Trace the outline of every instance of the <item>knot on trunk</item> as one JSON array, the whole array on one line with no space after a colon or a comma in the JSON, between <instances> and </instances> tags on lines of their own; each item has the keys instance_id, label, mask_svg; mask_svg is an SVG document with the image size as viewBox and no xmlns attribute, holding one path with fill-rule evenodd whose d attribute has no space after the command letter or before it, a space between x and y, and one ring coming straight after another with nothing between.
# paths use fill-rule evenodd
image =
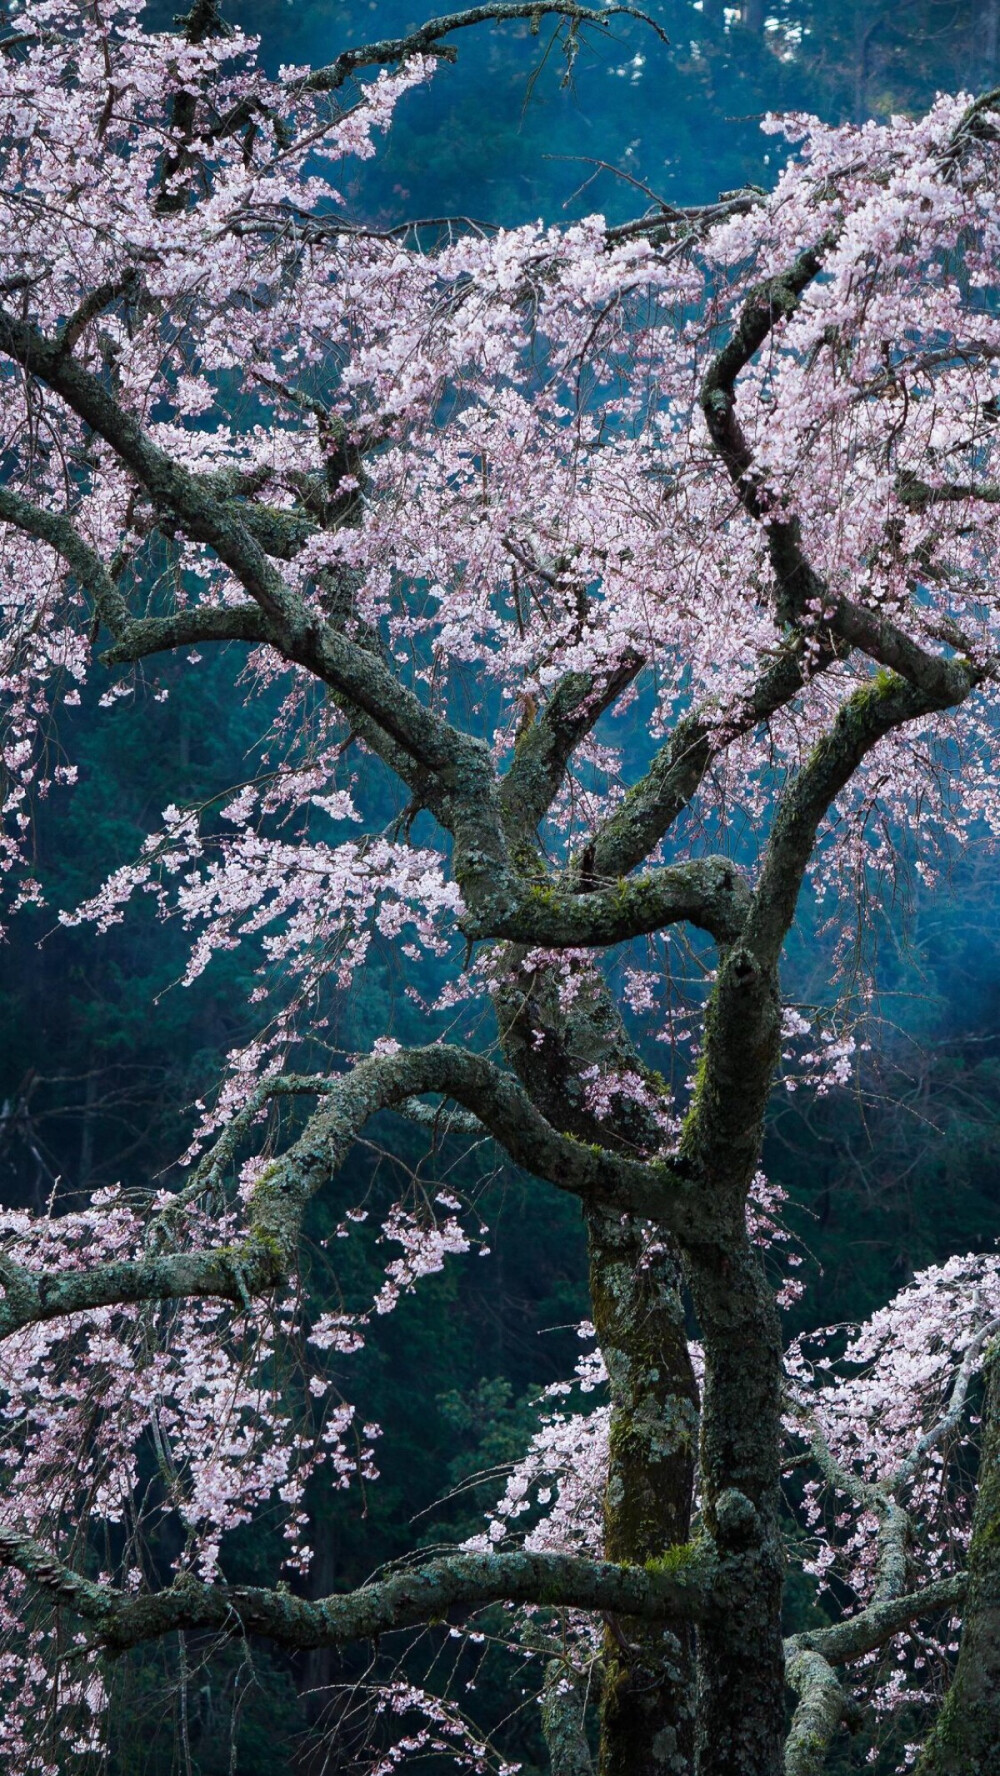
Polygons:
<instances>
[{"instance_id":1,"label":"knot on trunk","mask_svg":"<svg viewBox=\"0 0 1000 1776\"><path fill-rule=\"evenodd\" d=\"M715 1507L715 1540L721 1553L739 1553L760 1545L763 1539L763 1528L757 1511L751 1500L736 1488L728 1488L720 1494Z\"/></svg>"}]
</instances>

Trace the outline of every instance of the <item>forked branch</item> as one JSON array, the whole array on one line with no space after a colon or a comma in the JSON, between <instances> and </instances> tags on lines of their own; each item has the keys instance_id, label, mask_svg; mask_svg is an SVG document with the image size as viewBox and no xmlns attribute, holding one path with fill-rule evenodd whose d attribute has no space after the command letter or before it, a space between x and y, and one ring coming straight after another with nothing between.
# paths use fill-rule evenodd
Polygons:
<instances>
[{"instance_id":1,"label":"forked branch","mask_svg":"<svg viewBox=\"0 0 1000 1776\"><path fill-rule=\"evenodd\" d=\"M960 1608L967 1592L968 1576L964 1571L915 1591L873 1602L858 1614L827 1629L803 1632L789 1638L785 1643L786 1679L799 1698L785 1747L784 1776L821 1776L832 1740L851 1705L834 1668L878 1649L915 1620L929 1618Z\"/></svg>"},{"instance_id":2,"label":"forked branch","mask_svg":"<svg viewBox=\"0 0 1000 1776\"><path fill-rule=\"evenodd\" d=\"M150 1253L140 1258L103 1262L81 1270L35 1270L0 1258L0 1339L29 1325L104 1306L211 1296L241 1305L284 1286L295 1268L302 1218L310 1199L337 1174L359 1132L374 1115L427 1093L445 1096L472 1113L514 1161L539 1178L582 1198L655 1219L674 1232L699 1225L701 1210L692 1181L666 1161L644 1163L578 1142L557 1132L538 1111L519 1081L484 1057L442 1044L371 1057L321 1087L323 1101L296 1142L264 1171L249 1200L247 1230L242 1239L225 1247Z\"/></svg>"}]
</instances>

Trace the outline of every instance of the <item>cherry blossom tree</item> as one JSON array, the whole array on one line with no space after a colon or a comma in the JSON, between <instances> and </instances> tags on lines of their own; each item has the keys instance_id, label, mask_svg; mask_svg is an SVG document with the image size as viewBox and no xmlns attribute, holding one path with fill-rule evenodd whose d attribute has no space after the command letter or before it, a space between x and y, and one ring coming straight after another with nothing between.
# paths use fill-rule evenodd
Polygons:
<instances>
[{"instance_id":1,"label":"cherry blossom tree","mask_svg":"<svg viewBox=\"0 0 1000 1776\"><path fill-rule=\"evenodd\" d=\"M492 230L442 218L377 230L351 214L339 188L467 26L550 17L568 53L622 8L497 0L340 55L326 68L263 72L255 44L200 0L175 34L149 32L132 0L23 0L0 41L3 683L6 695L4 856L12 910L43 893L31 870L31 809L74 771L51 742L53 721L96 671L107 699L138 695L168 651L189 664L221 647L268 733L268 763L211 808L168 807L144 850L67 917L107 926L142 892L191 928L191 978L222 948L259 945L261 1027L203 1111L176 1191L139 1179L43 1216L7 1210L1 1231L3 1664L8 1768L37 1775L100 1759L108 1659L177 1630L267 1638L286 1649L339 1646L442 1620L463 1634L496 1605L514 1656L535 1661L554 1776L589 1770L594 1713L603 1775L808 1776L864 1699L923 1710L922 1771L984 1771L1000 1746L996 1369L976 1384L1000 1322L998 1261L966 1254L919 1278L867 1326L782 1346L774 1194L759 1174L766 1108L781 1073L819 1089L850 1071L853 1029L783 1004L778 964L805 894L845 929L911 865L933 882L951 845L993 837L1000 821L995 749L1000 94L940 99L925 119L831 129L805 117L767 123L787 149L774 190L733 192L700 209L651 203L633 222ZM317 1301L303 1285L302 1228L316 1193L338 1193L351 1146L381 1112L453 1141L490 1142L546 1189L575 1195L587 1224L595 1354L545 1416L480 1541L325 1599L310 1596L308 1486L374 1475L376 1430L334 1388L334 1374L404 1292L480 1239L460 1195L413 1189L384 1221L393 1256L370 1303ZM386 947L418 1005L371 1049L311 1070L327 1009ZM450 1701L397 1676L378 1693L402 1731L379 1768L426 1749L484 1770L496 1754ZM284 1513L289 1559L268 1589L226 1580L226 1534L266 1510ZM781 1639L782 1589L793 1515L830 1602L830 1625ZM166 1516L179 1527L174 1576L158 1586L143 1531ZM353 1238L366 1208L345 1199L342 1232Z\"/></svg>"}]
</instances>

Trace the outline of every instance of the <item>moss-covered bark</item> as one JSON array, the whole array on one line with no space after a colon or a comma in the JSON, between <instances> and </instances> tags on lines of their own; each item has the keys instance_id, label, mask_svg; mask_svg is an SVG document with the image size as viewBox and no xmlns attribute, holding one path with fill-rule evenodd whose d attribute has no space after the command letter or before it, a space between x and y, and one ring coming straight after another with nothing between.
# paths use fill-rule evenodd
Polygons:
<instances>
[{"instance_id":1,"label":"moss-covered bark","mask_svg":"<svg viewBox=\"0 0 1000 1776\"><path fill-rule=\"evenodd\" d=\"M553 1659L547 1664L541 1700L542 1726L549 1758L550 1776L593 1776L593 1763L585 1725L586 1714L585 1699L561 1660Z\"/></svg>"},{"instance_id":2,"label":"moss-covered bark","mask_svg":"<svg viewBox=\"0 0 1000 1776\"><path fill-rule=\"evenodd\" d=\"M968 1565L969 1575L961 1643L954 1680L920 1760L916 1776L994 1776L1000 1768L1000 1353L995 1346L987 1368L979 1478Z\"/></svg>"},{"instance_id":3,"label":"moss-covered bark","mask_svg":"<svg viewBox=\"0 0 1000 1776\"><path fill-rule=\"evenodd\" d=\"M605 1503L605 1551L608 1558L639 1567L688 1540L695 1473L698 1401L685 1330L679 1257L671 1238L635 1216L596 1208L588 1213L592 1315L609 1374L612 1409L609 1471ZM503 985L497 999L505 1050L538 1107L562 1130L624 1154L657 1147L662 1133L647 1105L632 1098L617 1099L599 1123L587 1106L582 1076L589 1067L643 1072L654 1094L659 1082L642 1067L604 982L583 976L570 1005L564 1005L550 970L526 968L516 950L504 952ZM693 1636L681 1618L653 1625L617 1615L609 1620L605 1637L599 1764L600 1776L678 1776L693 1769L695 1696Z\"/></svg>"},{"instance_id":4,"label":"moss-covered bark","mask_svg":"<svg viewBox=\"0 0 1000 1776\"><path fill-rule=\"evenodd\" d=\"M784 1560L778 1521L781 1430L782 1346L774 1293L746 1233L745 1202L761 1152L764 1113L780 1041L780 1002L776 967L741 943L724 957L708 1012L700 1078L682 1140L682 1150L701 1179L703 1196L718 1218L712 1238L684 1241L685 1264L706 1356L700 1431L700 1475L705 1526L723 1557L738 1556L744 1582L734 1579L731 1605L721 1620L699 1635L698 1776L774 1776L782 1767L784 1676L780 1615Z\"/></svg>"},{"instance_id":5,"label":"moss-covered bark","mask_svg":"<svg viewBox=\"0 0 1000 1776\"><path fill-rule=\"evenodd\" d=\"M688 1541L697 1437L697 1392L687 1345L677 1257L667 1246L651 1247L647 1231L634 1218L592 1213L588 1218L593 1319L609 1373L612 1403L608 1476L604 1512L606 1558L641 1566ZM691 1769L694 1746L693 1635L683 1622L652 1624L624 1617L610 1621L605 1632L599 1776L680 1776Z\"/></svg>"},{"instance_id":6,"label":"moss-covered bark","mask_svg":"<svg viewBox=\"0 0 1000 1776\"><path fill-rule=\"evenodd\" d=\"M784 1661L780 1625L784 1556L778 1520L781 1381L781 1340L773 1293L757 1256L744 1237L725 1252L700 1251L686 1264L707 1354L700 1438L700 1464L704 1521L723 1560L736 1555L724 1615L698 1633L698 1776L774 1776L781 1770L784 1705Z\"/></svg>"}]
</instances>

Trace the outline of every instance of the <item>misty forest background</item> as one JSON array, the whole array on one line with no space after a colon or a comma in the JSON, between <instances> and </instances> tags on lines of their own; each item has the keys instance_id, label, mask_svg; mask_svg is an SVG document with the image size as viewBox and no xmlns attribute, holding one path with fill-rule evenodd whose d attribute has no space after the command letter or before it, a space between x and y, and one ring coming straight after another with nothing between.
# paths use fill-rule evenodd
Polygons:
<instances>
[{"instance_id":1,"label":"misty forest background","mask_svg":"<svg viewBox=\"0 0 1000 1776\"><path fill-rule=\"evenodd\" d=\"M1000 77L1000 0L749 0L741 13L714 0L645 0L671 44L632 20L585 39L570 71L559 44L516 25L461 34L459 60L405 100L386 150L349 192L355 211L376 222L452 214L503 223L604 212L618 220L646 202L628 182L590 164L599 158L670 199L701 201L746 182L771 182L781 148L758 128L765 110L811 110L832 121L922 110L940 89L982 91ZM132 858L168 803L210 801L261 762L261 709L242 707L230 664L208 654L199 662L158 660L125 698L101 709L101 673L50 741L81 763L81 783L40 807L36 865L49 905L15 917L0 956L0 1200L37 1209L106 1183L171 1183L191 1130L193 1102L212 1093L228 1051L250 1039L258 1022L252 949L216 959L193 987L180 987L187 937L144 900L108 935L58 926L55 913L91 894L111 868ZM885 883L865 939L880 991L857 1082L826 1095L779 1093L769 1128L768 1172L790 1195L788 1220L802 1243L807 1294L788 1316L790 1329L866 1316L923 1266L964 1250L993 1248L1000 1231L1000 897L991 860L960 856L939 888ZM567 1375L580 1348L573 1328L587 1313L585 1244L576 1205L482 1159L427 1153L426 1139L387 1124L377 1147L359 1143L352 1164L369 1193L375 1231L398 1164L450 1179L475 1196L489 1230L490 1257L457 1260L377 1325L366 1350L345 1360L344 1391L387 1429L378 1446L381 1479L364 1493L315 1488L314 1593L349 1587L407 1551L475 1533L498 1483L465 1484L524 1452L542 1386ZM367 1722L359 1654L245 1660L239 1649L186 1673L186 1747L177 1704L178 1648L169 1645L118 1666L114 1776L260 1776L352 1768ZM406 0L228 0L226 16L263 36L267 63L325 63L346 45L404 31L445 6ZM364 1049L390 1029L404 1041L422 1026L389 957L375 952L358 988L324 1006L330 1050ZM829 1000L834 940L822 925L836 909L807 907L786 976L796 1000ZM246 1583L273 1578L282 1541L259 1526L229 1538L226 1570ZM498 1720L516 1706L510 1670L485 1648L475 1696L477 1717ZM381 1262L374 1238L354 1237L336 1250L342 1287L361 1293ZM508 1728L506 1744L531 1776L542 1760L530 1706ZM339 1213L333 1193L314 1206L311 1263L321 1277ZM801 1573L789 1585L789 1628L804 1626L818 1608ZM319 1743L331 1710L343 1720L336 1749ZM164 23L174 8L157 0L147 16ZM408 983L431 995L434 978L417 972ZM641 735L623 737L640 769ZM863 1767L848 1747L841 1768Z\"/></svg>"}]
</instances>

